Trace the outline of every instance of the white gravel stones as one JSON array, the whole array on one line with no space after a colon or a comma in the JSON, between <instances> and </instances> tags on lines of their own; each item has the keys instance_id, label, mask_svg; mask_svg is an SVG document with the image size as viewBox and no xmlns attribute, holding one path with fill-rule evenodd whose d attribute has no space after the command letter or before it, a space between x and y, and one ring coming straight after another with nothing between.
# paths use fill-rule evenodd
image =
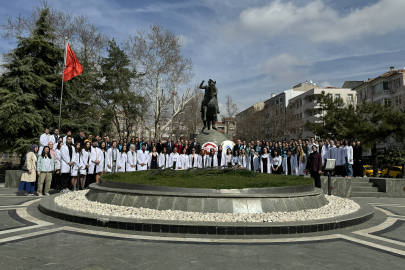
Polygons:
<instances>
[{"instance_id":1,"label":"white gravel stones","mask_svg":"<svg viewBox=\"0 0 405 270\"><path fill-rule=\"evenodd\" d=\"M55 203L60 206L73 210L107 216L140 219L175 220L198 221L233 222L283 222L294 221L313 220L336 217L357 211L360 207L358 204L351 200L334 196L325 196L329 203L321 208L291 212L276 212L266 213L244 214L220 213L203 213L166 210L162 211L151 209L120 206L89 201L85 195L89 191L78 191L76 192L70 192L59 196L55 198Z\"/></svg>"}]
</instances>

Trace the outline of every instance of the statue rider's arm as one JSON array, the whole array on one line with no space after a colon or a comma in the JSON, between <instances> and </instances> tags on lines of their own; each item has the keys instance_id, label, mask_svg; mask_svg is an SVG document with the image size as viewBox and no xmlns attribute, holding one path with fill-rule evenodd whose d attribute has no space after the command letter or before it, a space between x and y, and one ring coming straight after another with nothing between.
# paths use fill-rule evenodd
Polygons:
<instances>
[{"instance_id":1,"label":"statue rider's arm","mask_svg":"<svg viewBox=\"0 0 405 270\"><path fill-rule=\"evenodd\" d=\"M203 83L206 81L203 80L200 85L199 88L200 89L207 89L207 86L203 86Z\"/></svg>"}]
</instances>

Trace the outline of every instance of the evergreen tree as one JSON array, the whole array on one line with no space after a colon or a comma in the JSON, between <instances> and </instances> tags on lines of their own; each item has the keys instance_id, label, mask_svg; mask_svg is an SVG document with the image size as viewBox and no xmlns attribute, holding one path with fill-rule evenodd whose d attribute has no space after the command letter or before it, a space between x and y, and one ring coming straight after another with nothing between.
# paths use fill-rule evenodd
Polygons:
<instances>
[{"instance_id":1,"label":"evergreen tree","mask_svg":"<svg viewBox=\"0 0 405 270\"><path fill-rule=\"evenodd\" d=\"M48 41L52 38L52 31L45 19L48 13L48 8L41 13L32 37L26 38L22 37L18 38L18 47L8 54L9 63L2 65L7 71L0 77L0 131L1 135L0 146L3 151L15 151L21 153L25 152L30 144L34 142L38 143L39 137L43 130L44 126L54 125L55 121L54 115L58 112L55 105L57 102L56 94L60 85L60 69L63 58L63 50L58 48Z\"/></svg>"},{"instance_id":2,"label":"evergreen tree","mask_svg":"<svg viewBox=\"0 0 405 270\"><path fill-rule=\"evenodd\" d=\"M99 100L99 104L103 111L103 114L101 118L101 124L106 128L113 123L120 138L127 138L130 134L132 130L132 125L138 118L142 118L145 107L145 101L143 97L134 92L131 88L134 79L143 75L141 74L137 74L136 70L132 70L130 67L130 62L125 52L118 47L114 39L108 43L109 44L107 49L108 57L102 58L100 62L103 80L100 83L98 95Z\"/></svg>"},{"instance_id":3,"label":"evergreen tree","mask_svg":"<svg viewBox=\"0 0 405 270\"><path fill-rule=\"evenodd\" d=\"M360 140L364 149L371 149L374 174L376 177L378 169L378 161L377 144L386 140L391 136L401 140L405 135L405 114L395 109L391 106L377 104L373 103L364 103L359 105L349 104L345 104L342 99L333 99L323 92L318 98L318 103L325 113L321 118L322 124L306 122L307 127L317 135L326 138L330 138L354 140L356 139Z\"/></svg>"}]
</instances>

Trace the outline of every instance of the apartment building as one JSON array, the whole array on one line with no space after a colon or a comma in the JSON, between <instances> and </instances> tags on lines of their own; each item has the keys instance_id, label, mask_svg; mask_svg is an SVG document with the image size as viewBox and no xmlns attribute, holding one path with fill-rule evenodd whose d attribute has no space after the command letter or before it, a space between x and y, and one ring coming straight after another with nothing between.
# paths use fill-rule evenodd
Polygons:
<instances>
[{"instance_id":1,"label":"apartment building","mask_svg":"<svg viewBox=\"0 0 405 270\"><path fill-rule=\"evenodd\" d=\"M254 139L258 138L258 136L262 137L263 131L265 118L263 114L263 111L266 101L261 101L256 103L250 107L239 113L235 117L235 131L236 135L239 139L246 140Z\"/></svg>"},{"instance_id":2,"label":"apartment building","mask_svg":"<svg viewBox=\"0 0 405 270\"><path fill-rule=\"evenodd\" d=\"M346 103L357 103L356 91L349 88L323 87L325 88L314 88L303 93L297 96L290 99L288 109L287 115L290 115L290 120L291 118L295 125L290 125L290 137L299 138L303 138L316 137L313 133L305 127L305 123L308 121L312 123L322 123L321 116L325 113L320 106L317 101L318 97L324 92L331 97L337 99L341 98Z\"/></svg>"},{"instance_id":3,"label":"apartment building","mask_svg":"<svg viewBox=\"0 0 405 270\"><path fill-rule=\"evenodd\" d=\"M287 113L290 100L295 97L300 95L310 90L310 89L319 88L315 83L310 82L306 81L305 83L300 83L296 85L291 89L286 90L276 95L272 94L271 98L265 101L264 114L267 120L265 130L264 132L266 140L278 140L286 138L290 132L290 128L294 121Z\"/></svg>"}]
</instances>

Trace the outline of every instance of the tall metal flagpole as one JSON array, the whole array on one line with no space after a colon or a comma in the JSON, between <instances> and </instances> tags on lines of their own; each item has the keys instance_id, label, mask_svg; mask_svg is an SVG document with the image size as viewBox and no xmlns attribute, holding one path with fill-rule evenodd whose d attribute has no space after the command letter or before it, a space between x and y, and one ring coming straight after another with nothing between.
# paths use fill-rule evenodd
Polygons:
<instances>
[{"instance_id":1,"label":"tall metal flagpole","mask_svg":"<svg viewBox=\"0 0 405 270\"><path fill-rule=\"evenodd\" d=\"M63 89L64 75L64 71L66 67L66 61L67 45L67 37L65 37L65 42L64 59L63 66L62 79L61 94L60 101L60 105L59 120L59 124L58 129L60 133L61 117L61 111L62 103Z\"/></svg>"}]
</instances>

